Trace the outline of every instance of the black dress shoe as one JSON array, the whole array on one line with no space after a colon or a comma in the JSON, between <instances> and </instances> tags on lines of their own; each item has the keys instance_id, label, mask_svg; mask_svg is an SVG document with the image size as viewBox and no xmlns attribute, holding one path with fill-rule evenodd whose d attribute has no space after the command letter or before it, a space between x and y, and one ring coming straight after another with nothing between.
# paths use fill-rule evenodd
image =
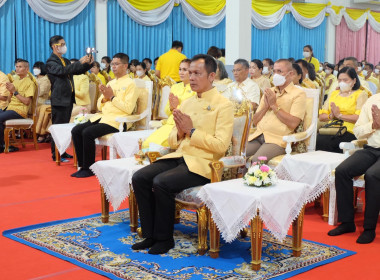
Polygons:
<instances>
[{"instance_id":1,"label":"black dress shoe","mask_svg":"<svg viewBox=\"0 0 380 280\"><path fill-rule=\"evenodd\" d=\"M72 174L71 173L71 177L77 177L77 175L80 171L79 169L78 171Z\"/></svg>"},{"instance_id":2,"label":"black dress shoe","mask_svg":"<svg viewBox=\"0 0 380 280\"><path fill-rule=\"evenodd\" d=\"M85 178L90 177L96 175L89 169L84 169L82 168L76 175L75 177L78 178Z\"/></svg>"},{"instance_id":3,"label":"black dress shoe","mask_svg":"<svg viewBox=\"0 0 380 280\"><path fill-rule=\"evenodd\" d=\"M136 243L133 246L132 244L132 249L135 250L143 250L149 248L153 246L155 242L152 238L146 238L146 239L140 242Z\"/></svg>"},{"instance_id":4,"label":"black dress shoe","mask_svg":"<svg viewBox=\"0 0 380 280\"><path fill-rule=\"evenodd\" d=\"M338 227L334 229L329 231L328 234L330 236L336 236L341 235L347 233L351 233L356 231L356 227L354 223L343 223L338 226Z\"/></svg>"},{"instance_id":5,"label":"black dress shoe","mask_svg":"<svg viewBox=\"0 0 380 280\"><path fill-rule=\"evenodd\" d=\"M375 230L364 230L364 231L358 238L356 242L356 243L363 244L367 244L373 242L376 236Z\"/></svg>"},{"instance_id":6,"label":"black dress shoe","mask_svg":"<svg viewBox=\"0 0 380 280\"><path fill-rule=\"evenodd\" d=\"M62 156L61 154L61 158L71 158L69 159L73 158L73 156L65 152Z\"/></svg>"},{"instance_id":7,"label":"black dress shoe","mask_svg":"<svg viewBox=\"0 0 380 280\"><path fill-rule=\"evenodd\" d=\"M17 147L15 147L11 145L8 147L8 152L14 152L19 151L19 148Z\"/></svg>"},{"instance_id":8,"label":"black dress shoe","mask_svg":"<svg viewBox=\"0 0 380 280\"><path fill-rule=\"evenodd\" d=\"M156 241L153 246L152 246L148 252L150 254L156 255L160 254L164 254L168 252L170 249L174 248L175 244L174 239L172 238L167 240L161 241Z\"/></svg>"}]
</instances>

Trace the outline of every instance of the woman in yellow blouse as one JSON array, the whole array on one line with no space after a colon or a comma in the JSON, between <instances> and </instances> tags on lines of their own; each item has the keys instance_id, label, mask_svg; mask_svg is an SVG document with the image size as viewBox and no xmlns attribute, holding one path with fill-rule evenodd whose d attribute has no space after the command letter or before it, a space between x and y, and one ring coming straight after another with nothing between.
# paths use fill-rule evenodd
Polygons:
<instances>
[{"instance_id":1,"label":"woman in yellow blouse","mask_svg":"<svg viewBox=\"0 0 380 280\"><path fill-rule=\"evenodd\" d=\"M317 89L319 86L317 82L314 80L316 80L316 76L315 71L312 65L304 60L303 60L300 59L295 62L301 67L303 74L303 78L302 85L300 86L307 88Z\"/></svg>"},{"instance_id":2,"label":"woman in yellow blouse","mask_svg":"<svg viewBox=\"0 0 380 280\"><path fill-rule=\"evenodd\" d=\"M106 85L107 83L106 79L105 78L100 72L100 65L99 63L95 61L93 64L93 66L90 70L91 73L95 74L98 80L100 80L103 85Z\"/></svg>"},{"instance_id":3,"label":"woman in yellow blouse","mask_svg":"<svg viewBox=\"0 0 380 280\"><path fill-rule=\"evenodd\" d=\"M356 139L355 135L353 133L354 126L359 116L362 107L368 98L368 94L360 89L360 81L354 68L345 67L339 71L338 75L339 89L332 92L329 98L325 103L324 108L320 111L319 120L325 122L335 120L343 120L343 125L348 129L343 135L323 135L318 133L317 137L316 150L320 150L338 153L343 152L339 147L340 142L349 142Z\"/></svg>"},{"instance_id":4,"label":"woman in yellow blouse","mask_svg":"<svg viewBox=\"0 0 380 280\"><path fill-rule=\"evenodd\" d=\"M271 88L270 80L262 74L263 68L264 67L262 62L261 61L257 59L253 59L250 63L249 72L250 76L253 81L257 83L260 88L261 92L264 92L265 89L270 88Z\"/></svg>"},{"instance_id":5,"label":"woman in yellow blouse","mask_svg":"<svg viewBox=\"0 0 380 280\"><path fill-rule=\"evenodd\" d=\"M171 131L175 125L174 119L172 113L172 111L178 107L183 101L191 97L196 94L196 93L191 90L190 85L190 78L188 70L189 70L191 60L185 58L180 64L179 71L179 75L182 82L175 84L171 87L171 92L167 103L165 108L165 112L168 116L168 118L162 127L161 127L151 134L143 143L143 149L149 148L149 143L155 143L165 147L169 147L168 138Z\"/></svg>"},{"instance_id":6,"label":"woman in yellow blouse","mask_svg":"<svg viewBox=\"0 0 380 280\"><path fill-rule=\"evenodd\" d=\"M90 113L91 111L91 102L89 92L89 78L86 74L83 74L79 75L75 75L73 76L75 91L75 103L72 110L71 118L70 122L73 122L75 116L79 114L80 113ZM71 63L73 63L79 60L75 59L70 59Z\"/></svg>"},{"instance_id":7,"label":"woman in yellow blouse","mask_svg":"<svg viewBox=\"0 0 380 280\"><path fill-rule=\"evenodd\" d=\"M151 80L147 75L146 64L143 62L138 62L135 67L136 69L136 78L141 79L145 81L151 81Z\"/></svg>"},{"instance_id":8,"label":"woman in yellow blouse","mask_svg":"<svg viewBox=\"0 0 380 280\"><path fill-rule=\"evenodd\" d=\"M320 67L320 64L318 60L314 57L313 50L311 45L305 45L303 49L303 54L304 58L303 59L309 63L313 64L314 66L315 72L318 72Z\"/></svg>"},{"instance_id":9,"label":"woman in yellow blouse","mask_svg":"<svg viewBox=\"0 0 380 280\"><path fill-rule=\"evenodd\" d=\"M115 76L111 69L110 62L111 64L111 58L107 56L103 56L105 57L102 57L100 65L101 69L105 71L109 78L108 81L109 81L115 78Z\"/></svg>"},{"instance_id":10,"label":"woman in yellow blouse","mask_svg":"<svg viewBox=\"0 0 380 280\"><path fill-rule=\"evenodd\" d=\"M325 74L326 72L325 81L325 91L328 91L333 83L336 81L336 77L333 74L334 68L335 70L335 65L328 63L325 66Z\"/></svg>"}]
</instances>

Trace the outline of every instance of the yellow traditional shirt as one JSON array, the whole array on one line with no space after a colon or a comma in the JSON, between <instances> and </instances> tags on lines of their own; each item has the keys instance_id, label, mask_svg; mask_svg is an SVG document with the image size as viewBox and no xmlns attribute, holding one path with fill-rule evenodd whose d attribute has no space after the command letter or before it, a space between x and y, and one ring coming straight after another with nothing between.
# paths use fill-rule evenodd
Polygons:
<instances>
[{"instance_id":1,"label":"yellow traditional shirt","mask_svg":"<svg viewBox=\"0 0 380 280\"><path fill-rule=\"evenodd\" d=\"M127 74L120 78L116 78L108 83L106 87L111 87L115 96L112 101L108 100L106 103L101 103L104 97L103 93L98 99L97 104L98 110L102 113L98 113L89 120L93 122L100 119L100 123L104 123L114 127L114 128L119 129L119 125L120 123L116 121L116 117L122 117L127 115L131 115L136 105L139 93L135 84L133 80L129 78L128 74ZM128 128L132 125L128 125L127 129Z\"/></svg>"},{"instance_id":2,"label":"yellow traditional shirt","mask_svg":"<svg viewBox=\"0 0 380 280\"><path fill-rule=\"evenodd\" d=\"M257 83L260 88L263 93L265 89L270 88L271 88L271 84L269 79L266 76L262 75L258 78L252 78L254 77L250 78L256 83Z\"/></svg>"},{"instance_id":3,"label":"yellow traditional shirt","mask_svg":"<svg viewBox=\"0 0 380 280\"><path fill-rule=\"evenodd\" d=\"M51 93L51 84L49 79L47 75L43 75L45 76L37 77L37 82L39 86L39 94L38 98L37 105L38 106L45 104L45 101L48 100Z\"/></svg>"},{"instance_id":4,"label":"yellow traditional shirt","mask_svg":"<svg viewBox=\"0 0 380 280\"><path fill-rule=\"evenodd\" d=\"M146 74L142 79L142 80L147 81L151 81L151 80Z\"/></svg>"},{"instance_id":5,"label":"yellow traditional shirt","mask_svg":"<svg viewBox=\"0 0 380 280\"><path fill-rule=\"evenodd\" d=\"M377 87L377 92L379 92L380 91L379 84L379 79L377 79L377 78L373 76L373 72L370 77L367 79L364 80L368 82L366 83L371 82Z\"/></svg>"},{"instance_id":6,"label":"yellow traditional shirt","mask_svg":"<svg viewBox=\"0 0 380 280\"><path fill-rule=\"evenodd\" d=\"M81 106L85 106L91 104L89 92L89 78L86 74L83 74L79 75L75 75L73 76L75 88L75 97L76 105Z\"/></svg>"},{"instance_id":7,"label":"yellow traditional shirt","mask_svg":"<svg viewBox=\"0 0 380 280\"><path fill-rule=\"evenodd\" d=\"M180 64L183 59L186 59L186 56L178 51L174 49L170 49L169 51L160 56L158 61L157 63L156 70L160 70L160 78L163 79L167 76L170 76L174 81L179 82L180 82L180 78L178 69L179 69Z\"/></svg>"},{"instance_id":8,"label":"yellow traditional shirt","mask_svg":"<svg viewBox=\"0 0 380 280\"><path fill-rule=\"evenodd\" d=\"M314 57L309 58L311 59L307 58L303 58L303 60L307 61L309 63L313 64L315 69L316 74L319 70L320 66L319 60Z\"/></svg>"},{"instance_id":9,"label":"yellow traditional shirt","mask_svg":"<svg viewBox=\"0 0 380 280\"><path fill-rule=\"evenodd\" d=\"M211 170L208 164L212 161L216 161L223 157L231 142L234 119L233 104L219 93L215 87L208 91L203 93L200 98L196 95L184 101L180 106L179 110L184 113L190 116L193 123L194 131L191 138L188 136L179 140L177 138L177 129L175 125L169 136L169 142L170 148L175 149L176 151L162 157L161 159L174 158L178 158L183 157L189 170L194 173L198 174L209 179L211 178Z\"/></svg>"},{"instance_id":10,"label":"yellow traditional shirt","mask_svg":"<svg viewBox=\"0 0 380 280\"><path fill-rule=\"evenodd\" d=\"M302 84L303 87L307 88L316 89L318 88L314 82L308 78L304 78L306 79L303 79Z\"/></svg>"},{"instance_id":11,"label":"yellow traditional shirt","mask_svg":"<svg viewBox=\"0 0 380 280\"><path fill-rule=\"evenodd\" d=\"M335 90L337 91L332 92L328 100L324 103L323 109L319 110L319 114L325 114L329 115L331 112L331 103L334 102L336 106L338 106L342 115L355 115L353 114L359 115L363 104L367 101L368 97L367 93L359 89L355 91L350 95L344 97L340 95L340 90ZM344 122L343 125L347 127L347 132L353 133L354 123Z\"/></svg>"},{"instance_id":12,"label":"yellow traditional shirt","mask_svg":"<svg viewBox=\"0 0 380 280\"><path fill-rule=\"evenodd\" d=\"M106 78L103 76L105 75L103 75L99 72L96 76L101 82L104 86L105 85L107 84Z\"/></svg>"},{"instance_id":13,"label":"yellow traditional shirt","mask_svg":"<svg viewBox=\"0 0 380 280\"><path fill-rule=\"evenodd\" d=\"M380 95L376 94L369 98L362 108L358 119L354 127L353 131L357 139L367 139L369 146L376 148L380 148L380 129L376 129L376 130L372 128L373 121L372 112L372 105L377 105L380 109Z\"/></svg>"},{"instance_id":14,"label":"yellow traditional shirt","mask_svg":"<svg viewBox=\"0 0 380 280\"><path fill-rule=\"evenodd\" d=\"M149 148L149 144L153 142L159 145L167 147L169 146L168 139L169 135L171 131L175 125L174 118L170 109L170 105L169 100L164 108L165 112L168 117L164 125L151 134L143 143L143 148ZM171 93L178 97L180 104L185 100L197 94L191 90L190 84L187 84L185 87L183 82L175 84L171 87Z\"/></svg>"},{"instance_id":15,"label":"yellow traditional shirt","mask_svg":"<svg viewBox=\"0 0 380 280\"><path fill-rule=\"evenodd\" d=\"M331 74L330 74L326 76L325 77L325 85L327 86L326 90L329 90L333 85L337 79L335 75ZM331 84L330 86L330 82L331 80Z\"/></svg>"},{"instance_id":16,"label":"yellow traditional shirt","mask_svg":"<svg viewBox=\"0 0 380 280\"><path fill-rule=\"evenodd\" d=\"M225 63L225 57L221 57L217 59L222 62L224 65Z\"/></svg>"},{"instance_id":17,"label":"yellow traditional shirt","mask_svg":"<svg viewBox=\"0 0 380 280\"><path fill-rule=\"evenodd\" d=\"M6 87L6 83L10 82L6 74L0 71L0 96L3 96L8 97L10 93L9 92ZM0 100L0 109L3 110L8 106L8 100Z\"/></svg>"},{"instance_id":18,"label":"yellow traditional shirt","mask_svg":"<svg viewBox=\"0 0 380 280\"><path fill-rule=\"evenodd\" d=\"M283 136L288 135L295 131L290 130L288 126L279 120L274 112L270 108L259 122L258 122L256 131L253 134L249 135L248 140L251 141L256 138L262 134L264 135L265 141L267 143L271 143L276 144L284 148L286 147L286 142L283 141ZM297 87L291 82L281 93L277 87L271 89L276 93L276 100L278 107L293 116L303 120L306 112L306 94L301 88ZM256 112L261 111L264 106L264 97L262 97L258 108Z\"/></svg>"},{"instance_id":19,"label":"yellow traditional shirt","mask_svg":"<svg viewBox=\"0 0 380 280\"><path fill-rule=\"evenodd\" d=\"M7 110L12 110L16 112L21 116L24 118L27 118L29 108L34 101L33 100L34 95L36 90L35 85L32 80L28 77L26 77L22 79L15 79L13 83L14 87L15 85L16 90L21 96L26 97L32 97L32 100L29 105L26 105L19 100L16 96L12 96L11 100L8 106Z\"/></svg>"}]
</instances>

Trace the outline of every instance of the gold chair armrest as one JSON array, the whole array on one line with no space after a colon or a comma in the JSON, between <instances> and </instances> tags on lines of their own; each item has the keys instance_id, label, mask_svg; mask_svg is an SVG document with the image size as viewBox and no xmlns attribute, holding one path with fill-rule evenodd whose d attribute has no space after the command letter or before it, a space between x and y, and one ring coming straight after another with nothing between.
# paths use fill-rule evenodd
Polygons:
<instances>
[{"instance_id":1,"label":"gold chair armrest","mask_svg":"<svg viewBox=\"0 0 380 280\"><path fill-rule=\"evenodd\" d=\"M350 142L352 143L356 146L355 147L359 148L363 148L364 146L364 145L368 144L368 143L367 139L360 139L358 140L354 140Z\"/></svg>"},{"instance_id":2,"label":"gold chair armrest","mask_svg":"<svg viewBox=\"0 0 380 280\"><path fill-rule=\"evenodd\" d=\"M150 163L152 163L156 161L161 155L159 152L147 152L146 155L148 158Z\"/></svg>"},{"instance_id":3,"label":"gold chair armrest","mask_svg":"<svg viewBox=\"0 0 380 280\"><path fill-rule=\"evenodd\" d=\"M209 163L209 165L211 169L211 183L218 182L220 182L222 177L223 169L224 167L223 162L219 161L213 161Z\"/></svg>"}]
</instances>

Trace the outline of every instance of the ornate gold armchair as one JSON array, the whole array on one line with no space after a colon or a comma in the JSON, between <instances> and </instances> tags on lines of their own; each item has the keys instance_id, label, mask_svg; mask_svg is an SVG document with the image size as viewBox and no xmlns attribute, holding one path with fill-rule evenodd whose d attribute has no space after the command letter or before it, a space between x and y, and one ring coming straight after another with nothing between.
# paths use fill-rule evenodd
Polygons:
<instances>
[{"instance_id":1,"label":"ornate gold armchair","mask_svg":"<svg viewBox=\"0 0 380 280\"><path fill-rule=\"evenodd\" d=\"M97 111L97 101L100 96L99 91L100 80L96 77L96 75L92 73L93 74L88 74L88 75L90 82L89 87L89 91L91 106L91 113L96 113Z\"/></svg>"}]
</instances>

